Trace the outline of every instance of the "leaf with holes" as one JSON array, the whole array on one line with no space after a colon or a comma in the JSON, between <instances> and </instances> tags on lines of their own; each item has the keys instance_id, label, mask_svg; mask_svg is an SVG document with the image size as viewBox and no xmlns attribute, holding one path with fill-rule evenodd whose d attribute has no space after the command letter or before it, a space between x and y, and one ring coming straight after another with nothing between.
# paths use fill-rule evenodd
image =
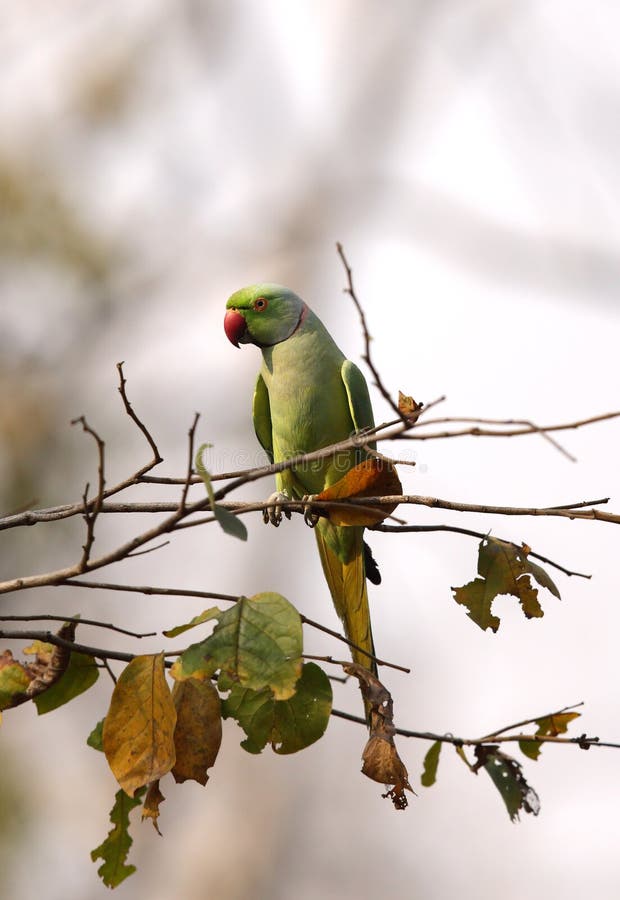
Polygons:
<instances>
[{"instance_id":1,"label":"leaf with holes","mask_svg":"<svg viewBox=\"0 0 620 900\"><path fill-rule=\"evenodd\" d=\"M540 801L537 794L528 784L523 776L521 766L516 760L500 751L498 745L478 745L475 749L476 762L473 768L475 772L482 768L486 771L503 799L511 821L518 820L520 810L537 816L540 810Z\"/></svg>"},{"instance_id":2,"label":"leaf with holes","mask_svg":"<svg viewBox=\"0 0 620 900\"><path fill-rule=\"evenodd\" d=\"M493 614L491 609L494 599L501 594L508 594L517 597L526 618L536 618L544 616L538 597L538 589L532 585L531 576L542 586L559 598L559 591L549 576L541 567L530 562L528 558L529 547L519 546L493 538L487 537L479 544L478 567L479 577L459 588L452 588L455 601L467 608L469 617L483 630L489 628L496 633L500 624L499 618Z\"/></svg>"}]
</instances>

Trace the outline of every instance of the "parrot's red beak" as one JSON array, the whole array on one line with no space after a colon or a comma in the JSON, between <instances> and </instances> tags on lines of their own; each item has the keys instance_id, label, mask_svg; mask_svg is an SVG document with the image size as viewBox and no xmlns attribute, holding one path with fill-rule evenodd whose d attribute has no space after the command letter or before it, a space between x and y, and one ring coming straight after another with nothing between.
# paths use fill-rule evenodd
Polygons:
<instances>
[{"instance_id":1,"label":"parrot's red beak","mask_svg":"<svg viewBox=\"0 0 620 900\"><path fill-rule=\"evenodd\" d=\"M235 309L227 309L224 321L224 329L227 337L234 346L239 347L239 342L246 330L247 326L245 318Z\"/></svg>"}]
</instances>

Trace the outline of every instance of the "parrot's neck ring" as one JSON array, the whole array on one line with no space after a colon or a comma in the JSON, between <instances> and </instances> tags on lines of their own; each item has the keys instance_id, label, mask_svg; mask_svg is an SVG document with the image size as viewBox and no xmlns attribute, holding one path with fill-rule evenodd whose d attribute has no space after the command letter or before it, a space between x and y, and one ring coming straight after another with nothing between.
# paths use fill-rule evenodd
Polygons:
<instances>
[{"instance_id":1,"label":"parrot's neck ring","mask_svg":"<svg viewBox=\"0 0 620 900\"><path fill-rule=\"evenodd\" d=\"M295 327L289 336L290 337L296 333L299 328L305 320L308 312L308 307L304 301L300 315L299 319Z\"/></svg>"}]
</instances>

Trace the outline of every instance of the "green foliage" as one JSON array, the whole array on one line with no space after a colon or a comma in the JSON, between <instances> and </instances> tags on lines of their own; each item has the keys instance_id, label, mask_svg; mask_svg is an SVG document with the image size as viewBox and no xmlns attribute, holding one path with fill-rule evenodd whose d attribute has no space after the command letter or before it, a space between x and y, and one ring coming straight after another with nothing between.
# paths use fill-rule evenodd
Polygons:
<instances>
[{"instance_id":1,"label":"green foliage","mask_svg":"<svg viewBox=\"0 0 620 900\"><path fill-rule=\"evenodd\" d=\"M104 719L101 719L92 730L88 737L86 742L88 746L98 751L103 752L103 733Z\"/></svg>"},{"instance_id":2,"label":"green foliage","mask_svg":"<svg viewBox=\"0 0 620 900\"><path fill-rule=\"evenodd\" d=\"M106 838L100 845L91 852L91 858L93 862L101 858L103 862L97 871L106 886L112 888L116 887L136 870L135 866L126 864L128 853L133 841L129 833L129 814L133 808L140 805L145 791L141 790L134 798L129 797L122 789L115 794L115 801L110 814L110 821L113 826Z\"/></svg>"},{"instance_id":3,"label":"green foliage","mask_svg":"<svg viewBox=\"0 0 620 900\"><path fill-rule=\"evenodd\" d=\"M204 443L199 448L196 454L195 461L196 471L204 483L210 502L212 511L214 515L224 532L246 542L247 538L247 530L240 518L236 516L228 510L216 503L211 478L202 461L202 457L205 450L213 445Z\"/></svg>"},{"instance_id":4,"label":"green foliage","mask_svg":"<svg viewBox=\"0 0 620 900\"><path fill-rule=\"evenodd\" d=\"M324 734L330 717L332 702L332 692L329 680L321 668L313 663L305 663L296 686L295 694L285 700L276 700L268 688L258 691L246 689L237 684L232 685L229 697L221 703L224 718L234 717L247 735L241 746L251 753L260 753L267 743L271 742L274 751L281 754L288 754L300 751L315 742Z\"/></svg>"},{"instance_id":5,"label":"green foliage","mask_svg":"<svg viewBox=\"0 0 620 900\"><path fill-rule=\"evenodd\" d=\"M543 617L543 612L538 599L538 590L532 584L530 576L560 599L559 590L546 572L528 559L529 548L524 546L520 548L513 544L487 536L479 545L478 566L479 577L459 588L453 588L455 601L467 608L469 617L483 630L489 628L496 633L500 624L499 618L491 613L491 607L495 597L501 594L508 594L517 597L526 618Z\"/></svg>"},{"instance_id":6,"label":"green foliage","mask_svg":"<svg viewBox=\"0 0 620 900\"><path fill-rule=\"evenodd\" d=\"M424 767L421 779L421 784L425 787L430 787L436 782L437 772L442 744L442 741L436 741L431 746L427 752L424 759Z\"/></svg>"},{"instance_id":7,"label":"green foliage","mask_svg":"<svg viewBox=\"0 0 620 900\"><path fill-rule=\"evenodd\" d=\"M228 610L215 614L218 622L211 636L186 650L172 668L173 677L180 681L188 677L207 678L219 670L243 687L258 691L269 686L277 700L285 700L292 696L301 671L302 633L301 618L293 606L281 595L273 593L263 593L250 598L243 597Z\"/></svg>"},{"instance_id":8,"label":"green foliage","mask_svg":"<svg viewBox=\"0 0 620 900\"><path fill-rule=\"evenodd\" d=\"M47 713L67 703L93 686L99 677L99 670L93 657L77 652L72 652L66 669L59 679L46 690L33 698L39 714Z\"/></svg>"},{"instance_id":9,"label":"green foliage","mask_svg":"<svg viewBox=\"0 0 620 900\"><path fill-rule=\"evenodd\" d=\"M169 638L173 638L189 630L214 618L218 618L221 613L218 607L213 607L204 611L198 615L192 618L189 622L182 625L176 626L170 629L163 631L164 635Z\"/></svg>"}]
</instances>

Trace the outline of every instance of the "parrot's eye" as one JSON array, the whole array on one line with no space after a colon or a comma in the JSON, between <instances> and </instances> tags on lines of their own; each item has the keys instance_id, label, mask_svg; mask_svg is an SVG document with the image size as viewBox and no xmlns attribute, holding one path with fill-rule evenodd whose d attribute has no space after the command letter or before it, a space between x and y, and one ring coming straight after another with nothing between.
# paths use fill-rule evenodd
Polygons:
<instances>
[{"instance_id":1,"label":"parrot's eye","mask_svg":"<svg viewBox=\"0 0 620 900\"><path fill-rule=\"evenodd\" d=\"M261 312L267 308L268 303L267 299L263 297L258 297L254 303L254 310Z\"/></svg>"}]
</instances>

